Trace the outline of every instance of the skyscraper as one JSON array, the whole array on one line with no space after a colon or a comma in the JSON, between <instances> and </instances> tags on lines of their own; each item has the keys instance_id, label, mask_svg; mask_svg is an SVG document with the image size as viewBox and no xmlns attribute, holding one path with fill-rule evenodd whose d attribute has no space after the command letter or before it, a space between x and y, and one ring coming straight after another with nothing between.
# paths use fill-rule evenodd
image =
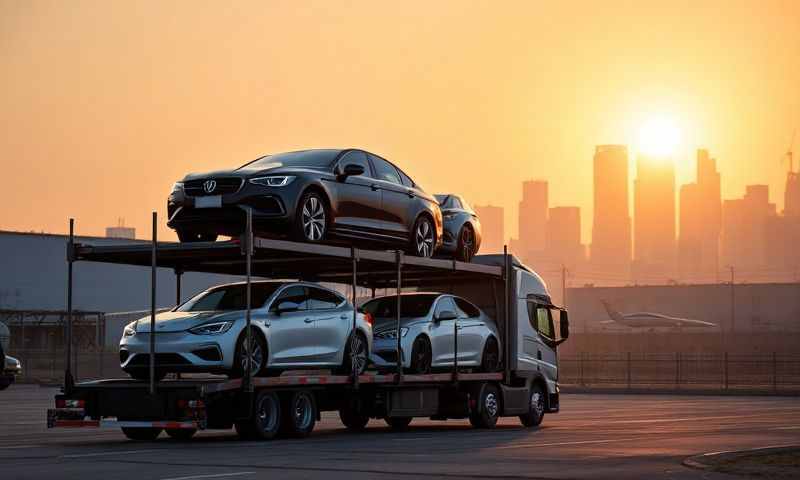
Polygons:
<instances>
[{"instance_id":1,"label":"skyscraper","mask_svg":"<svg viewBox=\"0 0 800 480\"><path fill-rule=\"evenodd\" d=\"M548 182L539 180L523 181L522 198L519 204L519 242L525 254L532 252L540 252L546 248L546 240L548 205Z\"/></svg>"},{"instance_id":2,"label":"skyscraper","mask_svg":"<svg viewBox=\"0 0 800 480\"><path fill-rule=\"evenodd\" d=\"M787 174L784 201L784 216L794 218L797 220L800 219L800 173L791 171L790 170Z\"/></svg>"},{"instance_id":3,"label":"skyscraper","mask_svg":"<svg viewBox=\"0 0 800 480\"><path fill-rule=\"evenodd\" d=\"M594 155L594 207L591 250L591 260L594 268L601 272L607 272L620 275L620 279L626 279L630 273L631 251L631 221L629 213L628 186L628 154L627 147L623 145L598 145Z\"/></svg>"},{"instance_id":4,"label":"skyscraper","mask_svg":"<svg viewBox=\"0 0 800 480\"><path fill-rule=\"evenodd\" d=\"M581 234L580 211L579 207L554 207L549 209L547 232L547 255L553 261L572 268L584 260L584 248L581 242Z\"/></svg>"},{"instance_id":5,"label":"skyscraper","mask_svg":"<svg viewBox=\"0 0 800 480\"><path fill-rule=\"evenodd\" d=\"M489 205L483 206L476 205L474 208L479 217L481 224L482 236L482 240L479 253L502 253L505 244L504 237L504 212L502 207Z\"/></svg>"},{"instance_id":6,"label":"skyscraper","mask_svg":"<svg viewBox=\"0 0 800 480\"><path fill-rule=\"evenodd\" d=\"M696 182L682 186L680 192L680 230L678 246L678 266L680 278L686 280L712 281L716 279L719 267L719 240L722 220L721 216L720 175L716 169L716 162L705 149L698 149L696 160Z\"/></svg>"},{"instance_id":7,"label":"skyscraper","mask_svg":"<svg viewBox=\"0 0 800 480\"><path fill-rule=\"evenodd\" d=\"M769 202L768 185L747 185L744 198L724 201L722 215L723 220L721 265L735 266L739 272L738 276L747 279L741 275L764 267L767 257L767 228L769 218L776 216L776 205Z\"/></svg>"},{"instance_id":8,"label":"skyscraper","mask_svg":"<svg viewBox=\"0 0 800 480\"><path fill-rule=\"evenodd\" d=\"M634 277L637 281L652 282L674 277L676 250L675 195L675 178L674 165L671 159L639 155L637 159L637 176L634 182Z\"/></svg>"}]
</instances>

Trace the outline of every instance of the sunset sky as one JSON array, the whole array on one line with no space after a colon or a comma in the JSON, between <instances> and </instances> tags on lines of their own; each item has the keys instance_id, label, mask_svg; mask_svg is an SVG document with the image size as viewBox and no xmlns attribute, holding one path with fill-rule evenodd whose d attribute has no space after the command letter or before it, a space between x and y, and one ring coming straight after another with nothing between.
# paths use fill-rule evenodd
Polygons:
<instances>
[{"instance_id":1,"label":"sunset sky","mask_svg":"<svg viewBox=\"0 0 800 480\"><path fill-rule=\"evenodd\" d=\"M676 162L679 185L694 179L694 148L708 147L721 172L723 198L741 197L745 184L769 183L772 200L782 209L786 166L782 157L796 128L795 150L800 152L800 1L630 2L305 1L165 2L0 0L0 148L3 184L0 194L0 229L65 232L69 215L77 218L78 233L100 235L121 216L143 239L149 236L150 211L157 209L163 220L169 187L187 172L232 167L266 153L313 147L362 147L396 162L430 192L460 192L474 204L492 204L506 207L506 237L515 236L522 180L536 178L550 181L550 206L577 205L582 208L583 242L591 241L592 154L596 144L625 143L636 149L644 139L666 135ZM161 236L175 238L162 222Z\"/></svg>"}]
</instances>

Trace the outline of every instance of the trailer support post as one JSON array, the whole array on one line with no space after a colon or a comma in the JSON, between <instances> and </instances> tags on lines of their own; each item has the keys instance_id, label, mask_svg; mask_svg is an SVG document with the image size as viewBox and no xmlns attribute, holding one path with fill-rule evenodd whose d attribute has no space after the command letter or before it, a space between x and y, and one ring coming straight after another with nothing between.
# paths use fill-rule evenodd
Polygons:
<instances>
[{"instance_id":1,"label":"trailer support post","mask_svg":"<svg viewBox=\"0 0 800 480\"><path fill-rule=\"evenodd\" d=\"M505 346L504 351L504 384L511 384L510 361L510 354L511 348L509 338L510 338L511 318L510 306L511 286L511 260L508 251L507 245L504 245L504 261L503 276L505 284L504 307L504 314L505 318L504 327L504 334L503 334Z\"/></svg>"},{"instance_id":2,"label":"trailer support post","mask_svg":"<svg viewBox=\"0 0 800 480\"><path fill-rule=\"evenodd\" d=\"M155 395L155 349L156 333L155 322L156 310L157 254L157 211L152 212L152 239L151 262L151 305L150 326L149 349L149 391L151 395Z\"/></svg>"},{"instance_id":3,"label":"trailer support post","mask_svg":"<svg viewBox=\"0 0 800 480\"><path fill-rule=\"evenodd\" d=\"M174 270L176 278L176 307L180 305L182 297L181 292L181 284L183 272L179 267Z\"/></svg>"},{"instance_id":4,"label":"trailer support post","mask_svg":"<svg viewBox=\"0 0 800 480\"><path fill-rule=\"evenodd\" d=\"M396 254L397 282L396 291L396 356L397 384L402 383L403 371L402 361L401 334L401 297L402 281L401 277L402 263L402 251L397 249Z\"/></svg>"},{"instance_id":5,"label":"trailer support post","mask_svg":"<svg viewBox=\"0 0 800 480\"><path fill-rule=\"evenodd\" d=\"M253 391L251 358L253 346L252 342L251 321L251 284L252 266L253 242L252 209L248 207L246 213L245 250L246 258L246 332L245 343L246 347L245 366L244 364L245 371L243 388L246 393L252 393Z\"/></svg>"},{"instance_id":6,"label":"trailer support post","mask_svg":"<svg viewBox=\"0 0 800 480\"><path fill-rule=\"evenodd\" d=\"M352 348L355 344L355 340L357 333L357 267L358 257L355 248L351 246L352 276L352 292L353 314L351 345L350 353L351 357L350 361L352 380L355 389L358 389L359 383L359 373L356 369L353 363L354 355Z\"/></svg>"},{"instance_id":7,"label":"trailer support post","mask_svg":"<svg viewBox=\"0 0 800 480\"><path fill-rule=\"evenodd\" d=\"M65 366L64 391L65 395L70 395L74 385L74 379L72 374L71 363L72 333L72 319L73 313L72 309L73 289L73 263L75 259L74 242L74 218L69 218L69 235L67 253L68 274L67 283L67 314L65 334L66 352ZM22 324L24 326L24 318Z\"/></svg>"}]
</instances>

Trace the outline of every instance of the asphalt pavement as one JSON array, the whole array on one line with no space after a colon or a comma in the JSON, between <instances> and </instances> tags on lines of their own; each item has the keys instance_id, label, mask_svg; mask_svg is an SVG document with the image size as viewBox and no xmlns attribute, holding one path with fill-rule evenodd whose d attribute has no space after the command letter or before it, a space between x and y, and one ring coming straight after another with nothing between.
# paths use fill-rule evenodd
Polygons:
<instances>
[{"instance_id":1,"label":"asphalt pavement","mask_svg":"<svg viewBox=\"0 0 800 480\"><path fill-rule=\"evenodd\" d=\"M148 480L238 479L277 478L297 479L472 478L605 478L612 479L641 478L742 478L691 469L680 464L687 457L703 453L795 444L800 443L800 399L789 397L760 397L592 394L562 395L562 413L547 416L539 429L523 429L515 418L502 419L495 430L473 430L466 421L415 420L407 432L390 432L381 421L372 421L366 433L349 433L342 427L336 414L326 413L312 435L307 439L263 442L240 442L233 431L202 431L190 442L176 442L164 436L152 443L131 442L116 430L46 428L46 408L51 407L56 389L27 385L15 385L0 393L0 477L4 479L73 479L102 478Z\"/></svg>"}]
</instances>

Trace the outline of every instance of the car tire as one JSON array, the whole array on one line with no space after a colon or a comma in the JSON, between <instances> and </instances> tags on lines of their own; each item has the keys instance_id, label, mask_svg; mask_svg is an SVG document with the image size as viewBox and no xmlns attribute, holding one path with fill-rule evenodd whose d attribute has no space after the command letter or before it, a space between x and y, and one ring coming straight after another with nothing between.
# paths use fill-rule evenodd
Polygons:
<instances>
[{"instance_id":1,"label":"car tire","mask_svg":"<svg viewBox=\"0 0 800 480\"><path fill-rule=\"evenodd\" d=\"M0 391L7 389L11 384L10 382L0 381Z\"/></svg>"},{"instance_id":2,"label":"car tire","mask_svg":"<svg viewBox=\"0 0 800 480\"><path fill-rule=\"evenodd\" d=\"M313 243L319 243L326 239L330 222L330 210L327 203L320 193L313 191L309 191L302 196L298 204L294 225L295 231L296 240Z\"/></svg>"},{"instance_id":3,"label":"car tire","mask_svg":"<svg viewBox=\"0 0 800 480\"><path fill-rule=\"evenodd\" d=\"M354 373L361 375L366 370L369 359L368 345L367 338L359 331L349 337L345 347L344 356L341 370L343 374L350 375ZM352 354L355 350L355 356Z\"/></svg>"},{"instance_id":4,"label":"car tire","mask_svg":"<svg viewBox=\"0 0 800 480\"><path fill-rule=\"evenodd\" d=\"M542 387L538 384L533 384L530 391L529 400L529 409L528 413L519 416L520 423L526 427L535 427L541 424L545 411L545 393Z\"/></svg>"},{"instance_id":5,"label":"car tire","mask_svg":"<svg viewBox=\"0 0 800 480\"><path fill-rule=\"evenodd\" d=\"M183 429L185 428L177 429L171 429L167 428L169 429L165 429L166 434L171 438L178 441L187 441L191 439L196 433L198 429Z\"/></svg>"},{"instance_id":6,"label":"car tire","mask_svg":"<svg viewBox=\"0 0 800 480\"><path fill-rule=\"evenodd\" d=\"M495 427L500 413L500 397L499 390L493 384L486 384L479 390L476 409L471 412L469 418L471 425L476 428L487 429L491 429Z\"/></svg>"},{"instance_id":7,"label":"car tire","mask_svg":"<svg viewBox=\"0 0 800 480\"><path fill-rule=\"evenodd\" d=\"M251 327L251 344L255 347L254 354L250 360L258 362L251 364L252 376L258 376L262 374L266 368L268 353L267 345L263 337L256 328ZM233 363L233 368L229 375L232 378L240 378L244 377L244 349L247 335L244 330L240 335L237 341ZM253 368L252 365L258 365Z\"/></svg>"},{"instance_id":8,"label":"car tire","mask_svg":"<svg viewBox=\"0 0 800 480\"><path fill-rule=\"evenodd\" d=\"M396 416L394 417L385 417L384 420L390 428L394 431L403 431L407 429L414 417L406 416Z\"/></svg>"},{"instance_id":9,"label":"car tire","mask_svg":"<svg viewBox=\"0 0 800 480\"><path fill-rule=\"evenodd\" d=\"M143 428L121 427L122 432L128 439L136 441L152 441L156 440L163 430L160 428Z\"/></svg>"},{"instance_id":10,"label":"car tire","mask_svg":"<svg viewBox=\"0 0 800 480\"><path fill-rule=\"evenodd\" d=\"M137 369L127 372L129 376L136 380L141 381L150 381L149 369ZM166 376L168 372L156 369L154 378L156 382L163 380Z\"/></svg>"},{"instance_id":11,"label":"car tire","mask_svg":"<svg viewBox=\"0 0 800 480\"><path fill-rule=\"evenodd\" d=\"M217 241L218 235L214 234L202 234L189 231L188 230L178 229L176 233L180 242L184 243L199 242L212 242Z\"/></svg>"},{"instance_id":12,"label":"car tire","mask_svg":"<svg viewBox=\"0 0 800 480\"><path fill-rule=\"evenodd\" d=\"M410 369L411 373L418 374L427 374L431 372L432 356L432 350L430 342L424 335L419 335L414 341L412 347Z\"/></svg>"},{"instance_id":13,"label":"car tire","mask_svg":"<svg viewBox=\"0 0 800 480\"><path fill-rule=\"evenodd\" d=\"M481 360L481 372L495 372L499 370L500 363L499 350L499 346L497 340L491 335L485 342Z\"/></svg>"},{"instance_id":14,"label":"car tire","mask_svg":"<svg viewBox=\"0 0 800 480\"><path fill-rule=\"evenodd\" d=\"M470 262L476 253L475 242L475 233L473 227L466 223L459 232L457 246L454 259L465 262Z\"/></svg>"},{"instance_id":15,"label":"car tire","mask_svg":"<svg viewBox=\"0 0 800 480\"><path fill-rule=\"evenodd\" d=\"M414 256L429 258L433 256L436 245L436 234L434 226L430 218L426 215L420 215L415 222L411 237L410 251Z\"/></svg>"},{"instance_id":16,"label":"car tire","mask_svg":"<svg viewBox=\"0 0 800 480\"><path fill-rule=\"evenodd\" d=\"M299 438L308 436L313 430L316 422L317 416L316 403L313 395L310 391L303 390L292 392L284 398L282 405L281 434L288 437Z\"/></svg>"},{"instance_id":17,"label":"car tire","mask_svg":"<svg viewBox=\"0 0 800 480\"><path fill-rule=\"evenodd\" d=\"M354 405L349 405L339 409L339 417L343 425L349 430L355 432L364 430L370 419L369 416L362 414Z\"/></svg>"},{"instance_id":18,"label":"car tire","mask_svg":"<svg viewBox=\"0 0 800 480\"><path fill-rule=\"evenodd\" d=\"M257 396L254 405L253 414L252 418L235 422L235 429L242 440L269 440L273 438L280 432L283 419L281 400L277 393L273 392L260 392Z\"/></svg>"}]
</instances>

